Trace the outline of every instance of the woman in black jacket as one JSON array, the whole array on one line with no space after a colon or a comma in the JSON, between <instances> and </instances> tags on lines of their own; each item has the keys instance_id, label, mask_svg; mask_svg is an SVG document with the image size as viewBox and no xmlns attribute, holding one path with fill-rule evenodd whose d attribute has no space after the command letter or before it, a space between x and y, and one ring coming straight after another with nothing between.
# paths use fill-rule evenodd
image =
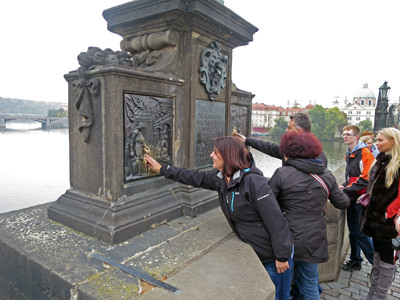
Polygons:
<instances>
[{"instance_id":1,"label":"woman in black jacket","mask_svg":"<svg viewBox=\"0 0 400 300\"><path fill-rule=\"evenodd\" d=\"M294 242L293 274L294 278L294 285L298 290L299 295L295 295L295 299L319 300L318 277L318 264L328 260L328 246L326 228L325 210L328 198L336 208L343 209L349 206L350 202L345 193L339 189L335 178L331 171L327 170L320 159L316 159L322 150L322 145L312 133L306 132L289 132L281 137L280 150L285 156L286 161L284 166L276 170L270 180L270 185L285 217L287 218Z\"/></svg>"},{"instance_id":2,"label":"woman in black jacket","mask_svg":"<svg viewBox=\"0 0 400 300\"><path fill-rule=\"evenodd\" d=\"M399 177L400 159L400 131L394 128L384 128L378 133L376 146L380 152L377 156L376 160L370 171L369 189L370 201L367 207L363 212L362 231L367 235L372 237L375 253L370 277L371 283L368 295L364 300L387 299L387 292L391 285L395 270L394 259L394 251L392 247L392 239L396 237L397 233L395 225L395 218L399 211L400 205ZM397 217L396 224L400 222Z\"/></svg>"},{"instance_id":3,"label":"woman in black jacket","mask_svg":"<svg viewBox=\"0 0 400 300\"><path fill-rule=\"evenodd\" d=\"M251 161L251 156L240 140L234 137L220 137L213 140L214 150L210 155L213 160L213 171L195 171L166 165L162 166L150 156L146 156L147 164L153 171L178 182L217 191L221 208L228 222L237 236L252 247L264 265L275 286L275 299L281 299L288 300L291 280L289 268L292 258L293 244L287 221L283 216L275 197L270 188L267 180L262 173Z\"/></svg>"}]
</instances>

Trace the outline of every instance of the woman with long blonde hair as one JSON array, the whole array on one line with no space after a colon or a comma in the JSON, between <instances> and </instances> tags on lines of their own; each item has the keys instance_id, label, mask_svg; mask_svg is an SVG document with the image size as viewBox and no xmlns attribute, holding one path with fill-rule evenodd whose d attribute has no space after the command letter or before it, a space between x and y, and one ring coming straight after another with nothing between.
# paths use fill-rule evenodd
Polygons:
<instances>
[{"instance_id":1,"label":"woman with long blonde hair","mask_svg":"<svg viewBox=\"0 0 400 300\"><path fill-rule=\"evenodd\" d=\"M400 218L395 219L400 213L400 181L399 177L400 159L400 131L394 128L384 128L378 132L377 141L376 145L380 152L370 170L369 192L370 196L370 200L369 204L363 212L363 218L362 231L366 234L372 237L375 254L370 278L371 282L369 293L364 300L374 300L387 299L387 292L391 285L394 273L396 268L394 264L395 260L392 244L392 239L395 238L400 230Z\"/></svg>"}]
</instances>

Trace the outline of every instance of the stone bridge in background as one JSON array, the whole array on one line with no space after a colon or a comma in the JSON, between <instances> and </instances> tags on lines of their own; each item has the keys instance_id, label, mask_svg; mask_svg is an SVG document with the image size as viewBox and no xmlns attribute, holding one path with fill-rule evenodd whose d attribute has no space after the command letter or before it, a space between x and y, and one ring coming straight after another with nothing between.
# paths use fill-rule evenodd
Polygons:
<instances>
[{"instance_id":1,"label":"stone bridge in background","mask_svg":"<svg viewBox=\"0 0 400 300\"><path fill-rule=\"evenodd\" d=\"M11 122L15 122L19 120L28 120L37 122L41 123L42 128L46 128L55 127L59 128L62 127L68 127L68 118L62 117L52 117L40 115L30 114L0 114L0 128L6 128L6 123Z\"/></svg>"}]
</instances>

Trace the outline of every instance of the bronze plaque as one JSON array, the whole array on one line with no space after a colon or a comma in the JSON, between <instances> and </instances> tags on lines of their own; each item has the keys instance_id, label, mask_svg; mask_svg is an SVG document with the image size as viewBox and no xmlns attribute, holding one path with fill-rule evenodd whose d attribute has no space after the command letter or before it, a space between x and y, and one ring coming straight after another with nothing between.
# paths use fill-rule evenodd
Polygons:
<instances>
[{"instance_id":1,"label":"bronze plaque","mask_svg":"<svg viewBox=\"0 0 400 300\"><path fill-rule=\"evenodd\" d=\"M245 106L235 105L231 105L231 124L230 133L234 130L245 135L247 134L247 122L248 108Z\"/></svg>"},{"instance_id":2,"label":"bronze plaque","mask_svg":"<svg viewBox=\"0 0 400 300\"><path fill-rule=\"evenodd\" d=\"M147 153L163 164L171 164L172 140L173 112L172 99L168 98L131 94L126 93L124 96L124 128L125 152L124 154L125 182L148 176L149 174L144 157Z\"/></svg>"},{"instance_id":3,"label":"bronze plaque","mask_svg":"<svg viewBox=\"0 0 400 300\"><path fill-rule=\"evenodd\" d=\"M196 121L195 130L195 144L194 167L196 169L212 166L212 160L210 155L213 150L213 146L212 139L216 137L225 136L225 103L213 101L196 100L195 123Z\"/></svg>"}]
</instances>

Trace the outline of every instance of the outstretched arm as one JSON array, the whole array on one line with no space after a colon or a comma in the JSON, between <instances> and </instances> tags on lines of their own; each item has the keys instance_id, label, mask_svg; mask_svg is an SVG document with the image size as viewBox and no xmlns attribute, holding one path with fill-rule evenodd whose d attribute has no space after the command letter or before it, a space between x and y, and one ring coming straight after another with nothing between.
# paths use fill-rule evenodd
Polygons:
<instances>
[{"instance_id":1,"label":"outstretched arm","mask_svg":"<svg viewBox=\"0 0 400 300\"><path fill-rule=\"evenodd\" d=\"M212 190L216 190L218 185L220 184L219 178L216 175L216 170L206 171L195 171L184 168L175 167L167 165L161 166L155 159L148 155L146 155L145 158L149 168L153 171L158 174L164 175L166 178L174 180L174 181L189 185L196 187L200 187Z\"/></svg>"},{"instance_id":2,"label":"outstretched arm","mask_svg":"<svg viewBox=\"0 0 400 300\"><path fill-rule=\"evenodd\" d=\"M275 158L282 159L283 159L283 155L280 150L278 144L272 142L259 140L257 139L251 138L247 138L243 135L235 131L234 136L238 137L245 145L250 146L255 149Z\"/></svg>"}]
</instances>

